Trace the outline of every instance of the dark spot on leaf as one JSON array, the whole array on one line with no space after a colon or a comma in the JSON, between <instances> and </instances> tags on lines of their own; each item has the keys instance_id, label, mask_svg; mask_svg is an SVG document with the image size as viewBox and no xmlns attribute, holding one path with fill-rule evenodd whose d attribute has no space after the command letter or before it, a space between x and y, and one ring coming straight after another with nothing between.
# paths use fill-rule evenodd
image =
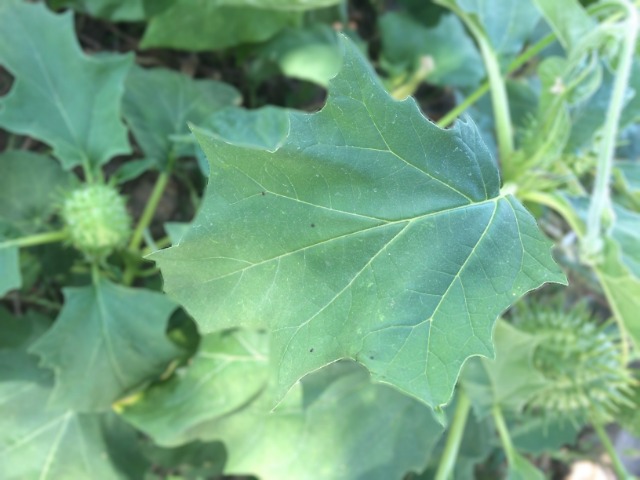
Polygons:
<instances>
[{"instance_id":1,"label":"dark spot on leaf","mask_svg":"<svg viewBox=\"0 0 640 480\"><path fill-rule=\"evenodd\" d=\"M262 196L265 196L266 194L265 190L264 192L263 190L261 193Z\"/></svg>"},{"instance_id":2,"label":"dark spot on leaf","mask_svg":"<svg viewBox=\"0 0 640 480\"><path fill-rule=\"evenodd\" d=\"M314 222L313 224L312 222L310 225L311 228L314 228L315 226Z\"/></svg>"},{"instance_id":3,"label":"dark spot on leaf","mask_svg":"<svg viewBox=\"0 0 640 480\"><path fill-rule=\"evenodd\" d=\"M369 356L369 358L370 360L374 360L374 356Z\"/></svg>"},{"instance_id":4,"label":"dark spot on leaf","mask_svg":"<svg viewBox=\"0 0 640 480\"><path fill-rule=\"evenodd\" d=\"M312 348L308 351L311 353L315 352L314 351L314 348Z\"/></svg>"}]
</instances>

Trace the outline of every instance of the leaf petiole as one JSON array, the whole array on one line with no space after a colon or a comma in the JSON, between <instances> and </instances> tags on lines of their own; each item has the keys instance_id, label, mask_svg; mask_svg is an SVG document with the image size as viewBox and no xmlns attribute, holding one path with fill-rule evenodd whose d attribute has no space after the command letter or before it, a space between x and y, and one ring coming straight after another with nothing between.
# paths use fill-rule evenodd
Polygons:
<instances>
[{"instance_id":1,"label":"leaf petiole","mask_svg":"<svg viewBox=\"0 0 640 480\"><path fill-rule=\"evenodd\" d=\"M22 248L63 241L68 238L68 234L66 230L59 231L47 232L4 241L0 243L0 249L12 247L17 247Z\"/></svg>"},{"instance_id":2,"label":"leaf petiole","mask_svg":"<svg viewBox=\"0 0 640 480\"><path fill-rule=\"evenodd\" d=\"M458 395L456 408L454 414L453 421L449 429L444 451L437 470L434 480L448 480L453 472L457 458L458 453L463 436L466 423L471 405L470 399L464 390L460 389Z\"/></svg>"}]
</instances>

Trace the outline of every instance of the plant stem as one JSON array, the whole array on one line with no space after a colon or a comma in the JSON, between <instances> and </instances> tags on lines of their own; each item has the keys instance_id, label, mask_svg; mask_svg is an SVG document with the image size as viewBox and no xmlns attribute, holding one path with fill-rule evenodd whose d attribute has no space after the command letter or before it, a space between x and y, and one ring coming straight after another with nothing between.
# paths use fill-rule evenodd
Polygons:
<instances>
[{"instance_id":1,"label":"plant stem","mask_svg":"<svg viewBox=\"0 0 640 480\"><path fill-rule=\"evenodd\" d=\"M65 230L59 231L47 232L9 240L0 242L0 249L12 247L28 247L50 243L53 243L65 240L69 236Z\"/></svg>"},{"instance_id":2,"label":"plant stem","mask_svg":"<svg viewBox=\"0 0 640 480\"><path fill-rule=\"evenodd\" d=\"M617 478L621 480L631 480L633 478L627 471L620 459L611 441L602 424L598 421L592 421L592 425L608 455L610 459Z\"/></svg>"},{"instance_id":3,"label":"plant stem","mask_svg":"<svg viewBox=\"0 0 640 480\"><path fill-rule=\"evenodd\" d=\"M501 72L497 56L493 50L486 35L481 28L465 11L452 4L446 4L465 24L478 44L487 72L495 121L499 153L503 168L507 166L514 149L514 138L505 80Z\"/></svg>"},{"instance_id":4,"label":"plant stem","mask_svg":"<svg viewBox=\"0 0 640 480\"><path fill-rule=\"evenodd\" d=\"M508 429L501 410L499 406L495 405L492 410L492 412L495 424L498 431L501 442L509 463L513 465L514 461L513 455L514 447L511 438L509 434Z\"/></svg>"},{"instance_id":5,"label":"plant stem","mask_svg":"<svg viewBox=\"0 0 640 480\"><path fill-rule=\"evenodd\" d=\"M610 184L611 173L619 122L625 101L625 96L632 65L639 25L638 12L632 3L627 0L617 0L627 11L627 17L625 27L623 44L612 93L602 133L602 140L601 147L598 152L596 176L587 217L587 232L583 244L583 251L588 261L597 263L597 259L603 248L602 235L602 223L603 215L610 207Z\"/></svg>"},{"instance_id":6,"label":"plant stem","mask_svg":"<svg viewBox=\"0 0 640 480\"><path fill-rule=\"evenodd\" d=\"M485 95L490 89L489 82L485 81L461 103L451 110L437 122L437 125L443 128L447 126ZM510 63L505 74L508 75L519 69L531 59L551 44L555 39L555 34L549 34L543 38L526 50Z\"/></svg>"},{"instance_id":7,"label":"plant stem","mask_svg":"<svg viewBox=\"0 0 640 480\"><path fill-rule=\"evenodd\" d=\"M470 399L464 391L460 389L458 394L456 407L452 423L450 427L442 457L439 463L438 470L435 476L435 480L448 480L453 471L462 439L471 404Z\"/></svg>"},{"instance_id":8,"label":"plant stem","mask_svg":"<svg viewBox=\"0 0 640 480\"><path fill-rule=\"evenodd\" d=\"M128 249L134 251L138 250L141 241L143 237L144 230L150 225L160 200L168 183L171 174L167 171L162 171L157 179L149 199L132 235Z\"/></svg>"}]
</instances>

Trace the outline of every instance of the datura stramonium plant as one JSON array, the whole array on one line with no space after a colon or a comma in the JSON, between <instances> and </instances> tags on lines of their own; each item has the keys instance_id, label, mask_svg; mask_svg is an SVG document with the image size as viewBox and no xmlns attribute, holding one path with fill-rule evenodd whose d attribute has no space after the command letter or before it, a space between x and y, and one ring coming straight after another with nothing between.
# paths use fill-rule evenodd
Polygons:
<instances>
[{"instance_id":1,"label":"datura stramonium plant","mask_svg":"<svg viewBox=\"0 0 640 480\"><path fill-rule=\"evenodd\" d=\"M61 210L61 214L67 227L70 241L74 247L83 252L90 261L97 261L103 259L115 250L125 246L131 232L131 220L126 208L124 198L111 186L99 184L91 184L74 191L65 199Z\"/></svg>"},{"instance_id":2,"label":"datura stramonium plant","mask_svg":"<svg viewBox=\"0 0 640 480\"><path fill-rule=\"evenodd\" d=\"M560 306L532 307L522 315L518 315L518 327L535 335L540 340L533 355L533 366L546 380L545 385L534 394L528 405L530 409L575 419L594 416L605 422L623 404L629 404L629 397L634 381L633 376L622 360L619 335L610 323L599 325L591 318L585 303L578 303L568 312Z\"/></svg>"}]
</instances>

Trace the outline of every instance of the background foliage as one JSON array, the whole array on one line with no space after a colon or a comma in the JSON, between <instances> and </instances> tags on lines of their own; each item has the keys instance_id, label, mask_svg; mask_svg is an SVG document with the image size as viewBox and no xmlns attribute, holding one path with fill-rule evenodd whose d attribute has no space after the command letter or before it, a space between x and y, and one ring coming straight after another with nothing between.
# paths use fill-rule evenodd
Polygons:
<instances>
[{"instance_id":1,"label":"background foliage","mask_svg":"<svg viewBox=\"0 0 640 480\"><path fill-rule=\"evenodd\" d=\"M564 475L575 458L593 458L603 447L618 478L631 476L604 427L610 423L638 435L636 350L640 344L640 214L638 5L626 0L580 3L576 0L477 1L201 0L4 0L0 5L0 360L0 477L10 479L106 478L191 479L244 475L265 479L554 478Z\"/></svg>"}]
</instances>

